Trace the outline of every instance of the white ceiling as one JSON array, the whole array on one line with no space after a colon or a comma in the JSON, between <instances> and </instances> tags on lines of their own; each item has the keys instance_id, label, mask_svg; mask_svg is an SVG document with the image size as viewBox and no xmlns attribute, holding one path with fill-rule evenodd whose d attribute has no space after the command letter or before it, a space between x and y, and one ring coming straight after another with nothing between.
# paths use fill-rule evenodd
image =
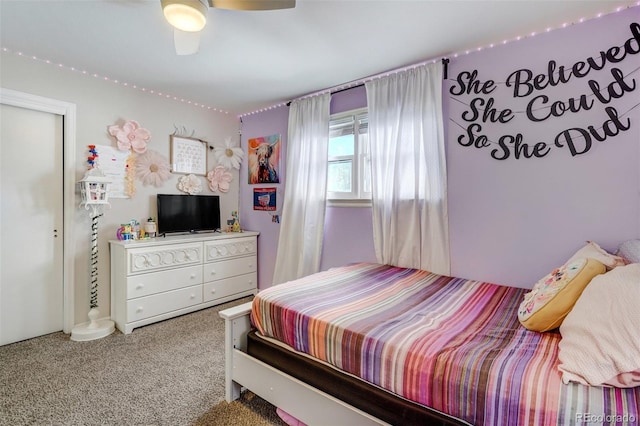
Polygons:
<instances>
[{"instance_id":1,"label":"white ceiling","mask_svg":"<svg viewBox=\"0 0 640 426\"><path fill-rule=\"evenodd\" d=\"M0 45L12 55L18 52L70 68L85 70L120 82L143 87L235 114L248 113L287 101L303 95L401 67L541 31L613 11L618 7L636 5L638 0L581 1L540 0L536 1L515 1L341 0L297 0L296 9L248 12L208 9L208 24L202 32L199 53L191 56L176 56L173 44L173 30L163 17L159 0L0 0Z\"/></svg>"}]
</instances>

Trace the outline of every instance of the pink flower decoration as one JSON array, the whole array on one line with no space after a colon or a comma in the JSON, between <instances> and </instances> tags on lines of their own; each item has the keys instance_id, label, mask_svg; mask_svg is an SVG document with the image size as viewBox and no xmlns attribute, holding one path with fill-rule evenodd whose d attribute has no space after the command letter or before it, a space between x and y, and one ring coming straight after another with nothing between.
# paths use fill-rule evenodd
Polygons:
<instances>
[{"instance_id":1,"label":"pink flower decoration","mask_svg":"<svg viewBox=\"0 0 640 426\"><path fill-rule=\"evenodd\" d=\"M207 177L209 183L209 187L212 192L219 191L225 193L229 190L232 178L232 174L223 166L217 166L212 170L208 172Z\"/></svg>"},{"instance_id":2,"label":"pink flower decoration","mask_svg":"<svg viewBox=\"0 0 640 426\"><path fill-rule=\"evenodd\" d=\"M132 150L137 153L144 153L147 149L147 144L151 138L151 134L147 129L141 128L137 121L132 120L128 120L121 127L117 125L109 126L108 130L110 135L116 137L118 149L124 151Z\"/></svg>"}]
</instances>

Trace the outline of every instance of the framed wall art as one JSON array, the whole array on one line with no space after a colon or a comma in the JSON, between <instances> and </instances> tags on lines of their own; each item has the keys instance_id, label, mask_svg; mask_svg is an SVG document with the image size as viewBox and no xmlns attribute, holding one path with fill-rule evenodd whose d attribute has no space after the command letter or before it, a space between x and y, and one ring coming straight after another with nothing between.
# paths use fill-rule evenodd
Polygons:
<instances>
[{"instance_id":1,"label":"framed wall art","mask_svg":"<svg viewBox=\"0 0 640 426\"><path fill-rule=\"evenodd\" d=\"M275 186L274 188L254 188L254 198L253 209L263 211L276 211L277 205L276 194L277 194Z\"/></svg>"},{"instance_id":2,"label":"framed wall art","mask_svg":"<svg viewBox=\"0 0 640 426\"><path fill-rule=\"evenodd\" d=\"M248 184L279 183L280 139L280 135L271 135L271 136L252 138L248 140Z\"/></svg>"},{"instance_id":3,"label":"framed wall art","mask_svg":"<svg viewBox=\"0 0 640 426\"><path fill-rule=\"evenodd\" d=\"M207 152L208 144L201 140L193 138L171 135L170 144L170 160L173 173L202 175L206 175L207 171Z\"/></svg>"}]
</instances>

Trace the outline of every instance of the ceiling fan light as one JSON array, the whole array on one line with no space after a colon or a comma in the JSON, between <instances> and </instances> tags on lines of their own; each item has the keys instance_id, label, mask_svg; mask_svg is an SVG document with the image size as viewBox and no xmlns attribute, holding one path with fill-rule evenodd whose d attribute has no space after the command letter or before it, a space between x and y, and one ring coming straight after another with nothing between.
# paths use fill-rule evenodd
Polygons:
<instances>
[{"instance_id":1,"label":"ceiling fan light","mask_svg":"<svg viewBox=\"0 0 640 426\"><path fill-rule=\"evenodd\" d=\"M180 30L190 32L194 32L201 31L206 24L206 17L207 7L200 0L162 0L162 4L164 16L171 25Z\"/></svg>"}]
</instances>

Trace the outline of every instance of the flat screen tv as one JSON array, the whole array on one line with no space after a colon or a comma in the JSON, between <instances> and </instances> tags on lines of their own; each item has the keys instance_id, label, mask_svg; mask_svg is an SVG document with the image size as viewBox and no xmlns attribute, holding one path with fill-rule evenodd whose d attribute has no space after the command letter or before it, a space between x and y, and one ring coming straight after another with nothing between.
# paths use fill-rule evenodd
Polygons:
<instances>
[{"instance_id":1,"label":"flat screen tv","mask_svg":"<svg viewBox=\"0 0 640 426\"><path fill-rule=\"evenodd\" d=\"M220 211L219 196L210 195L189 195L167 194L157 194L157 217L158 234L177 233L183 233L210 232L220 230Z\"/></svg>"}]
</instances>

